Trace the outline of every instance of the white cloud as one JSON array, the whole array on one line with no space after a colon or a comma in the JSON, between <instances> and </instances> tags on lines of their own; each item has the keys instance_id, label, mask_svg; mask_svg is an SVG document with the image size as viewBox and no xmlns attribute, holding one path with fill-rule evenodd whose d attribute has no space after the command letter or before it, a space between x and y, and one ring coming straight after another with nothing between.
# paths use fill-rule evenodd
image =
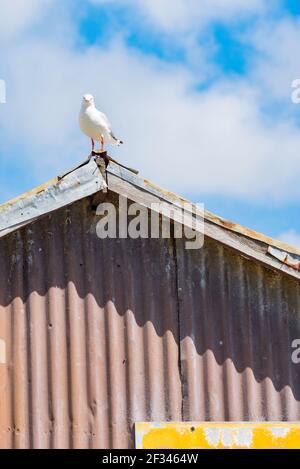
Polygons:
<instances>
[{"instance_id":1,"label":"white cloud","mask_svg":"<svg viewBox=\"0 0 300 469\"><path fill-rule=\"evenodd\" d=\"M300 56L299 52L300 36L300 18L281 18L281 21L264 21L260 23L255 32L248 40L252 42L258 52L255 57L253 63L253 72L252 77L259 85L263 91L265 96L269 96L270 99L275 99L284 100L286 104L292 106L291 99L292 90L291 85L294 79L300 78Z\"/></svg>"},{"instance_id":2,"label":"white cloud","mask_svg":"<svg viewBox=\"0 0 300 469\"><path fill-rule=\"evenodd\" d=\"M292 246L299 247L300 247L300 234L295 231L296 230L291 229L291 230L281 233L278 237L278 239Z\"/></svg>"},{"instance_id":3,"label":"white cloud","mask_svg":"<svg viewBox=\"0 0 300 469\"><path fill-rule=\"evenodd\" d=\"M79 132L77 120L81 97L86 92L91 92L95 95L99 108L108 113L116 132L126 142L122 148L113 150L114 156L128 164L141 170L141 174L170 189L195 198L200 193L209 193L268 201L300 198L300 133L290 120L266 122L260 110L260 89L242 80L231 81L221 80L209 90L200 93L193 89L195 75L179 66L171 65L126 48L120 39L104 49L99 46L79 51L72 46L74 31L69 30L68 41L59 35L55 39L49 33L36 40L31 37L22 37L22 41L14 41L2 56L2 63L7 72L8 101L1 111L3 120L0 126L2 148L21 143L29 168L41 182L75 164L87 156L91 143Z\"/></svg>"},{"instance_id":4,"label":"white cloud","mask_svg":"<svg viewBox=\"0 0 300 469\"><path fill-rule=\"evenodd\" d=\"M252 0L250 3L243 0L158 0L140 0L140 2L147 13L162 26L168 29L184 29L193 25L205 24L209 21L218 19L229 20L233 18L237 13L240 15L261 12L264 6L264 0Z\"/></svg>"},{"instance_id":5,"label":"white cloud","mask_svg":"<svg viewBox=\"0 0 300 469\"><path fill-rule=\"evenodd\" d=\"M98 105L110 115L116 131L125 141L124 147L116 153L118 157L141 169L144 175L179 192L189 192L195 195L200 192L207 192L257 198L266 197L272 199L299 196L300 161L298 156L300 148L300 135L292 125L275 124L271 127L265 126L250 88L246 86L219 86L201 94L191 91L192 77L179 67L162 67L158 61L145 61L140 55L130 52L119 43L104 51L94 48L82 54L63 48L61 44L45 42L39 44L28 42L9 54L11 73L8 81L12 89L10 102L6 103L5 133L13 140L17 137L31 154L30 166L48 174L50 167L62 170L74 160L88 154L89 144L79 132L77 124L77 115L82 93L92 91L96 96ZM22 75L15 74L14 70L23 70Z\"/></svg>"},{"instance_id":6,"label":"white cloud","mask_svg":"<svg viewBox=\"0 0 300 469\"><path fill-rule=\"evenodd\" d=\"M126 5L130 6L144 15L144 21L153 23L169 31L182 31L195 26L198 28L203 25L212 20L232 20L237 15L241 16L256 13L261 13L265 10L266 4L265 0L253 0L249 1L241 0L115 0L89 0L95 4L104 4L106 3Z\"/></svg>"},{"instance_id":7,"label":"white cloud","mask_svg":"<svg viewBox=\"0 0 300 469\"><path fill-rule=\"evenodd\" d=\"M38 20L39 20L42 14L46 11L48 6L54 0L0 0L0 39L7 38L11 39L13 37L24 31Z\"/></svg>"}]
</instances>

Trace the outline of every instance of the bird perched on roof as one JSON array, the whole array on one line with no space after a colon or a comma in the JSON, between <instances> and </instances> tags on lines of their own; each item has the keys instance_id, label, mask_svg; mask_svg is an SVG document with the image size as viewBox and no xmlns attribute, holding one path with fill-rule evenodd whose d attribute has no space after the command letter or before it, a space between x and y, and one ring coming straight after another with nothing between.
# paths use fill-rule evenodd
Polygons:
<instances>
[{"instance_id":1,"label":"bird perched on roof","mask_svg":"<svg viewBox=\"0 0 300 469\"><path fill-rule=\"evenodd\" d=\"M115 136L112 130L111 125L106 115L98 110L95 106L94 98L91 94L87 94L83 96L81 108L79 116L79 122L82 132L90 138L92 142L92 151L94 151L95 145L95 141L101 143L101 150L104 151L104 144L107 143L113 144L118 146L124 143Z\"/></svg>"}]
</instances>

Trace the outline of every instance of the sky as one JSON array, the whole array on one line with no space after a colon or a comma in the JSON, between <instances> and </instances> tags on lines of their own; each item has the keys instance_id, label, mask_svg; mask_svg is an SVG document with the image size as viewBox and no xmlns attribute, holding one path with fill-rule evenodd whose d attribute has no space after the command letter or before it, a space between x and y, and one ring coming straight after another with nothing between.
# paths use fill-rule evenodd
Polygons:
<instances>
[{"instance_id":1,"label":"sky","mask_svg":"<svg viewBox=\"0 0 300 469\"><path fill-rule=\"evenodd\" d=\"M44 182L85 160L90 151L90 142L78 129L78 115L83 93L93 93L98 108L108 115L116 135L124 141L123 147L109 149L110 154L125 164L140 170L142 176L195 202L204 203L206 209L235 222L300 247L300 104L292 101L293 81L300 78L300 0L13 0L0 0L0 82L6 84L6 103L0 103L0 204Z\"/></svg>"}]
</instances>

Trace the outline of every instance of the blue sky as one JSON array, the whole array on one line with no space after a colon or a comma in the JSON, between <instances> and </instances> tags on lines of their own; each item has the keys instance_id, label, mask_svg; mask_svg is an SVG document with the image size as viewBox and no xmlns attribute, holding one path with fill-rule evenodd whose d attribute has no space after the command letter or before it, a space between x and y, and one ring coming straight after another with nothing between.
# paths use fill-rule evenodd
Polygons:
<instances>
[{"instance_id":1,"label":"blue sky","mask_svg":"<svg viewBox=\"0 0 300 469\"><path fill-rule=\"evenodd\" d=\"M108 114L115 130L126 143L121 149L110 149L115 157L131 166L139 168L143 176L194 201L204 202L206 208L222 216L272 236L300 246L300 221L297 215L300 199L300 107L291 101L291 82L300 77L300 2L296 0L180 0L43 0L0 0L0 78L5 80L7 88L7 103L0 105L0 203L5 201L47 180L84 159L89 152L91 143L78 130L77 117L82 94L89 91L95 95L97 105Z\"/></svg>"}]
</instances>

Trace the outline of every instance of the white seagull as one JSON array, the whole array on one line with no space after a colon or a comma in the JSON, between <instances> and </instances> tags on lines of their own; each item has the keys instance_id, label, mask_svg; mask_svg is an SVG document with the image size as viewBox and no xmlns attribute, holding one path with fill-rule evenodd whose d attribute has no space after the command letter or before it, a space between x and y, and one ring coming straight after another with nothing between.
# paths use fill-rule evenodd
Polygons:
<instances>
[{"instance_id":1,"label":"white seagull","mask_svg":"<svg viewBox=\"0 0 300 469\"><path fill-rule=\"evenodd\" d=\"M92 142L92 152L95 147L95 141L101 142L101 150L104 150L104 143L110 143L118 146L124 143L115 137L112 130L111 125L106 115L98 110L95 106L94 98L91 94L87 94L83 96L81 108L79 116L79 122L82 132L90 138Z\"/></svg>"}]
</instances>

